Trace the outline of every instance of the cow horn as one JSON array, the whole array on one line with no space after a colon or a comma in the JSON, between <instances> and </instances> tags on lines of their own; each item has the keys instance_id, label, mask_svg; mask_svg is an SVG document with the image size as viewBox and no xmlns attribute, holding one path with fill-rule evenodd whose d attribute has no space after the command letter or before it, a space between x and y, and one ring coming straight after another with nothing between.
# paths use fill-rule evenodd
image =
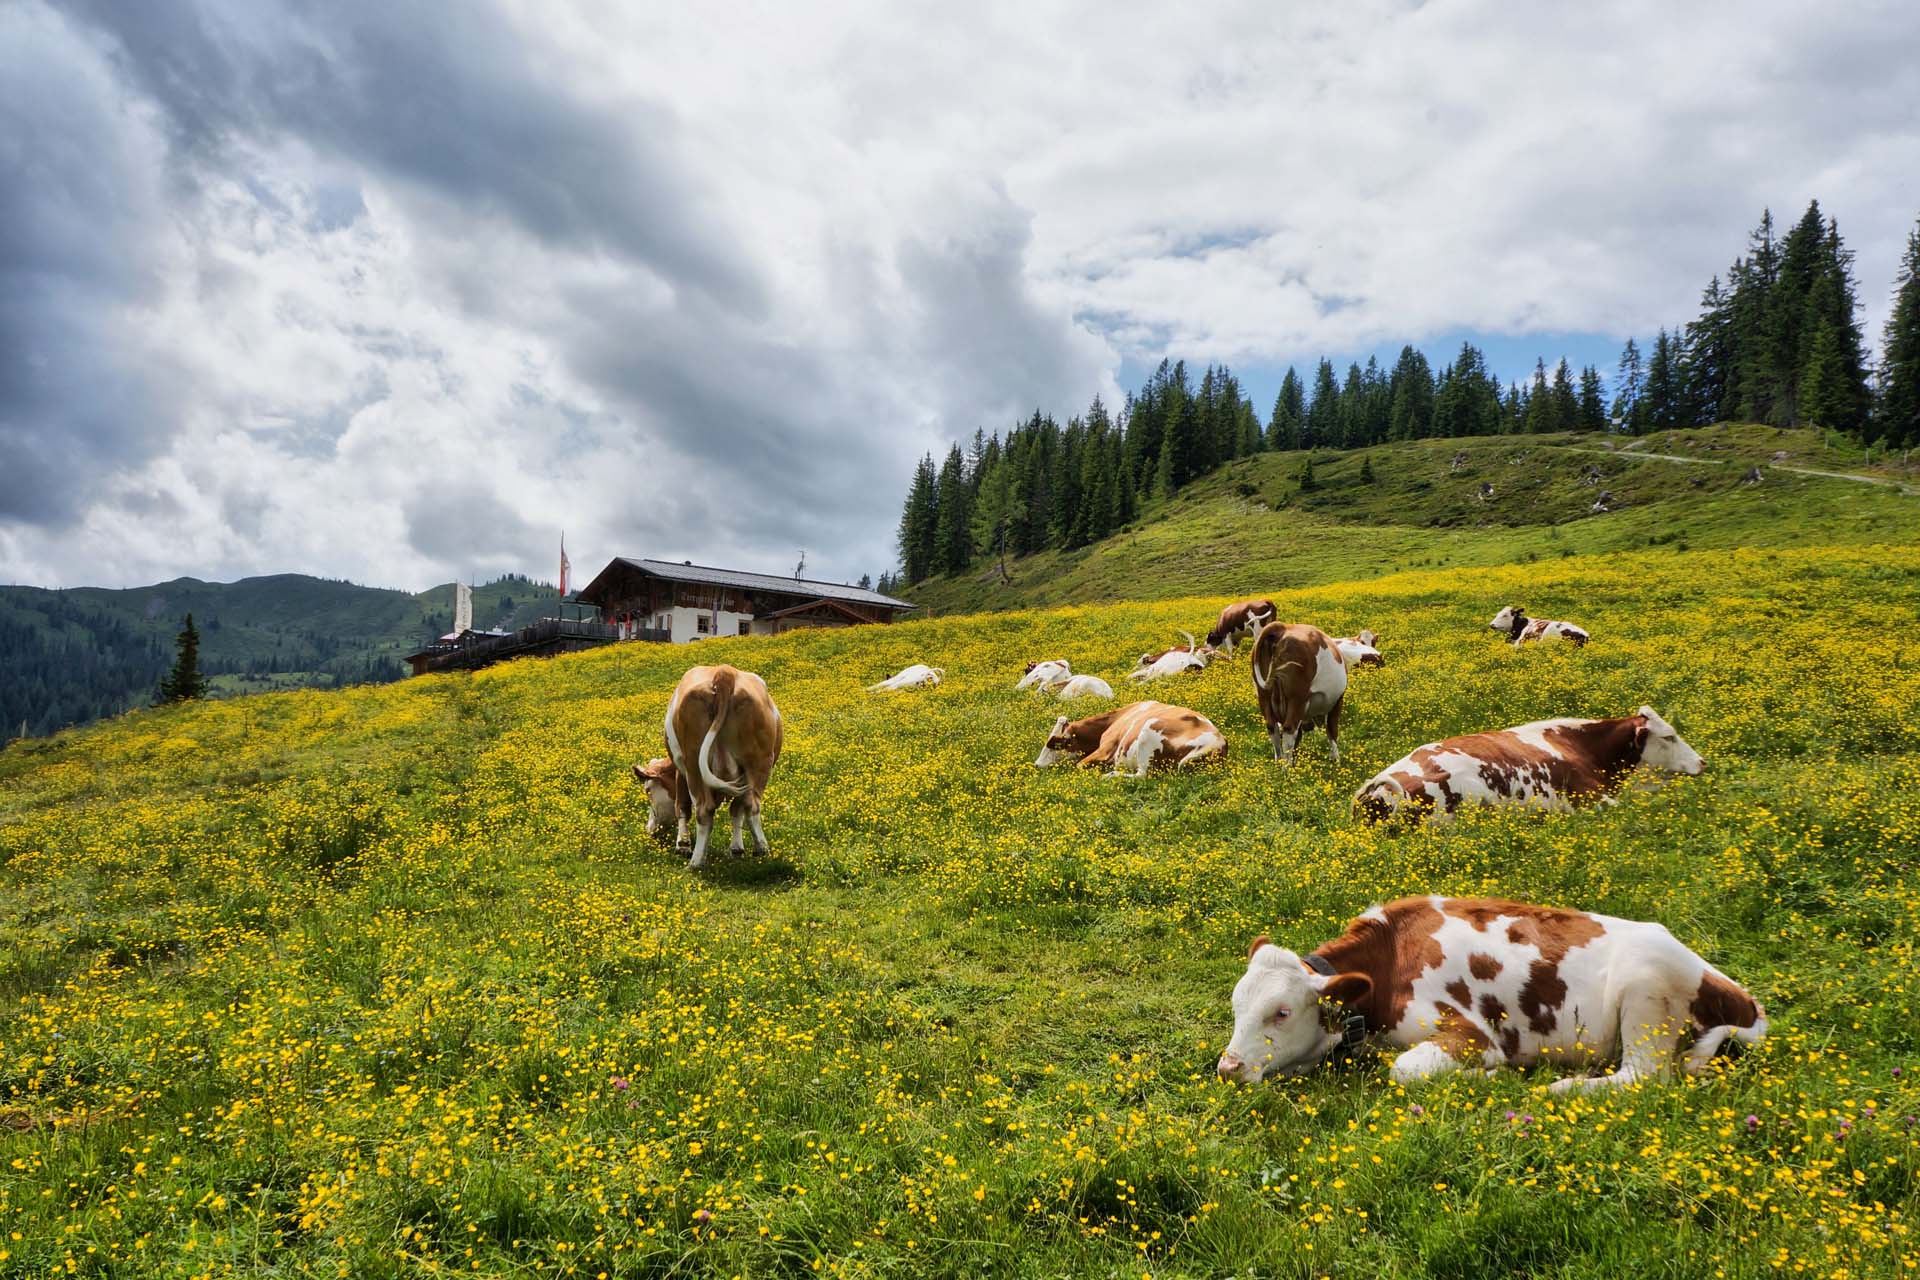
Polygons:
<instances>
[{"instance_id":1,"label":"cow horn","mask_svg":"<svg viewBox=\"0 0 1920 1280\"><path fill-rule=\"evenodd\" d=\"M1269 935L1261 934L1253 939L1248 950L1248 957L1251 958L1263 947L1271 945Z\"/></svg>"}]
</instances>

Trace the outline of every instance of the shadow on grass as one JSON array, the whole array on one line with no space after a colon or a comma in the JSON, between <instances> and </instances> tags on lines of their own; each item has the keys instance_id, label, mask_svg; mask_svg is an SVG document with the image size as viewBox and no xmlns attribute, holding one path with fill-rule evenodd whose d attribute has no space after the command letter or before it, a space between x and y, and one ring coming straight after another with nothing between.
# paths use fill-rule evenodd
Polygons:
<instances>
[{"instance_id":1,"label":"shadow on grass","mask_svg":"<svg viewBox=\"0 0 1920 1280\"><path fill-rule=\"evenodd\" d=\"M800 867L779 855L759 855L749 854L739 858L729 857L723 852L717 855L710 855L708 863L698 874L709 883L717 887L782 891L802 883Z\"/></svg>"}]
</instances>

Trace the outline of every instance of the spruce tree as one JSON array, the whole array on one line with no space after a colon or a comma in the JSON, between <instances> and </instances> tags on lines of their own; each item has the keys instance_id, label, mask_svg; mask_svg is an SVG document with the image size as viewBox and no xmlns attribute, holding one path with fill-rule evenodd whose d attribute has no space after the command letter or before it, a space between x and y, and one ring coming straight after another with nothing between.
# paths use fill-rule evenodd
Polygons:
<instances>
[{"instance_id":1,"label":"spruce tree","mask_svg":"<svg viewBox=\"0 0 1920 1280\"><path fill-rule=\"evenodd\" d=\"M909 586L917 584L929 575L934 565L938 520L936 471L929 453L917 465L902 515L897 540L904 575Z\"/></svg>"},{"instance_id":2,"label":"spruce tree","mask_svg":"<svg viewBox=\"0 0 1920 1280\"><path fill-rule=\"evenodd\" d=\"M1634 434L1643 434L1649 431L1667 430L1681 425L1682 389L1681 369L1676 354L1677 343L1663 327L1659 331L1647 365L1644 389L1637 407L1638 413L1634 423Z\"/></svg>"},{"instance_id":3,"label":"spruce tree","mask_svg":"<svg viewBox=\"0 0 1920 1280\"><path fill-rule=\"evenodd\" d=\"M1920 447L1920 224L1910 234L1896 280L1892 311L1886 325L1879 375L1880 397L1875 407L1874 432L1891 447L1904 448Z\"/></svg>"},{"instance_id":4,"label":"spruce tree","mask_svg":"<svg viewBox=\"0 0 1920 1280\"><path fill-rule=\"evenodd\" d=\"M1317 367L1312 401L1307 410L1305 424L1297 447L1312 448L1338 444L1341 432L1341 416L1340 391L1331 361L1323 356Z\"/></svg>"},{"instance_id":5,"label":"spruce tree","mask_svg":"<svg viewBox=\"0 0 1920 1280\"><path fill-rule=\"evenodd\" d=\"M1618 390L1612 408L1612 416L1619 429L1637 434L1636 416L1644 387L1645 373L1641 354L1634 340L1630 336L1622 352L1618 366L1617 383Z\"/></svg>"},{"instance_id":6,"label":"spruce tree","mask_svg":"<svg viewBox=\"0 0 1920 1280\"><path fill-rule=\"evenodd\" d=\"M1305 421L1305 400L1303 384L1295 369L1290 365L1278 392L1266 436L1266 447L1273 450L1291 450L1298 447Z\"/></svg>"},{"instance_id":7,"label":"spruce tree","mask_svg":"<svg viewBox=\"0 0 1920 1280\"><path fill-rule=\"evenodd\" d=\"M1577 411L1577 425L1579 430L1594 431L1606 429L1607 421L1602 381L1596 369L1589 365L1582 368Z\"/></svg>"},{"instance_id":8,"label":"spruce tree","mask_svg":"<svg viewBox=\"0 0 1920 1280\"><path fill-rule=\"evenodd\" d=\"M1525 430L1529 433L1539 433L1557 430L1554 420L1554 400L1549 386L1543 357L1538 357L1532 382L1527 391L1525 415Z\"/></svg>"},{"instance_id":9,"label":"spruce tree","mask_svg":"<svg viewBox=\"0 0 1920 1280\"><path fill-rule=\"evenodd\" d=\"M970 495L965 475L965 464L959 446L954 444L939 472L936 487L936 524L932 562L935 571L947 574L964 573L971 561L971 526Z\"/></svg>"},{"instance_id":10,"label":"spruce tree","mask_svg":"<svg viewBox=\"0 0 1920 1280\"><path fill-rule=\"evenodd\" d=\"M157 693L160 702L172 702L203 698L206 691L206 682L199 669L198 658L199 635L192 614L187 613L183 628L176 636L176 660L169 674L161 680Z\"/></svg>"}]
</instances>

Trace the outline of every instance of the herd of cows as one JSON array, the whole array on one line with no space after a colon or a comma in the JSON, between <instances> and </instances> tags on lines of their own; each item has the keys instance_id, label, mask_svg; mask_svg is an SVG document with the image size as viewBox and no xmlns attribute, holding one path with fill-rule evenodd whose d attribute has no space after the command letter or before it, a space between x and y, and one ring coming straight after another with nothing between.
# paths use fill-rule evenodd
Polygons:
<instances>
[{"instance_id":1,"label":"herd of cows","mask_svg":"<svg viewBox=\"0 0 1920 1280\"><path fill-rule=\"evenodd\" d=\"M1255 938L1232 998L1234 1032L1216 1067L1220 1077L1251 1083L1310 1070L1376 1036L1401 1048L1391 1073L1402 1082L1455 1071L1549 1063L1579 1067L1612 1064L1609 1073L1568 1075L1550 1086L1557 1091L1617 1087L1683 1070L1701 1073L1716 1055L1758 1043L1767 1032L1765 1013L1748 993L1686 947L1661 925L1503 900L1419 897L1376 906L1350 922L1344 934L1304 956ZM1353 798L1353 813L1362 820L1443 818L1468 802L1562 810L1611 799L1636 769L1698 775L1703 761L1651 707L1615 719L1554 719L1421 745L1370 779ZM731 853L742 854L745 825L764 854L760 803L782 744L781 716L761 676L722 665L689 669L671 696L665 722L668 755L632 768L649 797L648 833L674 822L680 847L695 824L690 867L704 867L714 818L723 802L732 810ZM1251 682L1276 760L1290 762L1305 731L1321 726L1336 763L1340 714L1352 670L1385 664L1374 632L1336 638L1311 625L1280 623L1271 600L1246 600L1226 607L1204 642L1141 655L1127 678L1140 684L1202 669L1251 640ZM1181 768L1226 754L1227 738L1205 715L1167 702L1142 701L1078 720L1058 717L1035 764L1044 767L1072 758L1120 777L1141 776L1157 765ZM1017 686L1067 698L1114 696L1108 683L1051 659L1029 663ZM1586 645L1589 633L1568 622L1536 619L1509 605L1490 624L1516 645L1550 638ZM944 669L917 664L869 688L881 693L940 684Z\"/></svg>"}]
</instances>

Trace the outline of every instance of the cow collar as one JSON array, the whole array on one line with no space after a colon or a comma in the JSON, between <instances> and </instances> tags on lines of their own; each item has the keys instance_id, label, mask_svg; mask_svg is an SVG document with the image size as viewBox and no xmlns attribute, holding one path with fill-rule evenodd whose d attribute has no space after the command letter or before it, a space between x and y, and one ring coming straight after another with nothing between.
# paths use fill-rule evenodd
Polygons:
<instances>
[{"instance_id":1,"label":"cow collar","mask_svg":"<svg viewBox=\"0 0 1920 1280\"><path fill-rule=\"evenodd\" d=\"M1356 1009L1340 1005L1340 1023L1341 1039L1327 1055L1325 1061L1336 1068L1352 1065L1365 1043L1368 1032L1365 1015ZM1335 977L1337 970L1326 958L1316 953L1310 953L1301 957L1304 964L1316 973L1327 978Z\"/></svg>"}]
</instances>

